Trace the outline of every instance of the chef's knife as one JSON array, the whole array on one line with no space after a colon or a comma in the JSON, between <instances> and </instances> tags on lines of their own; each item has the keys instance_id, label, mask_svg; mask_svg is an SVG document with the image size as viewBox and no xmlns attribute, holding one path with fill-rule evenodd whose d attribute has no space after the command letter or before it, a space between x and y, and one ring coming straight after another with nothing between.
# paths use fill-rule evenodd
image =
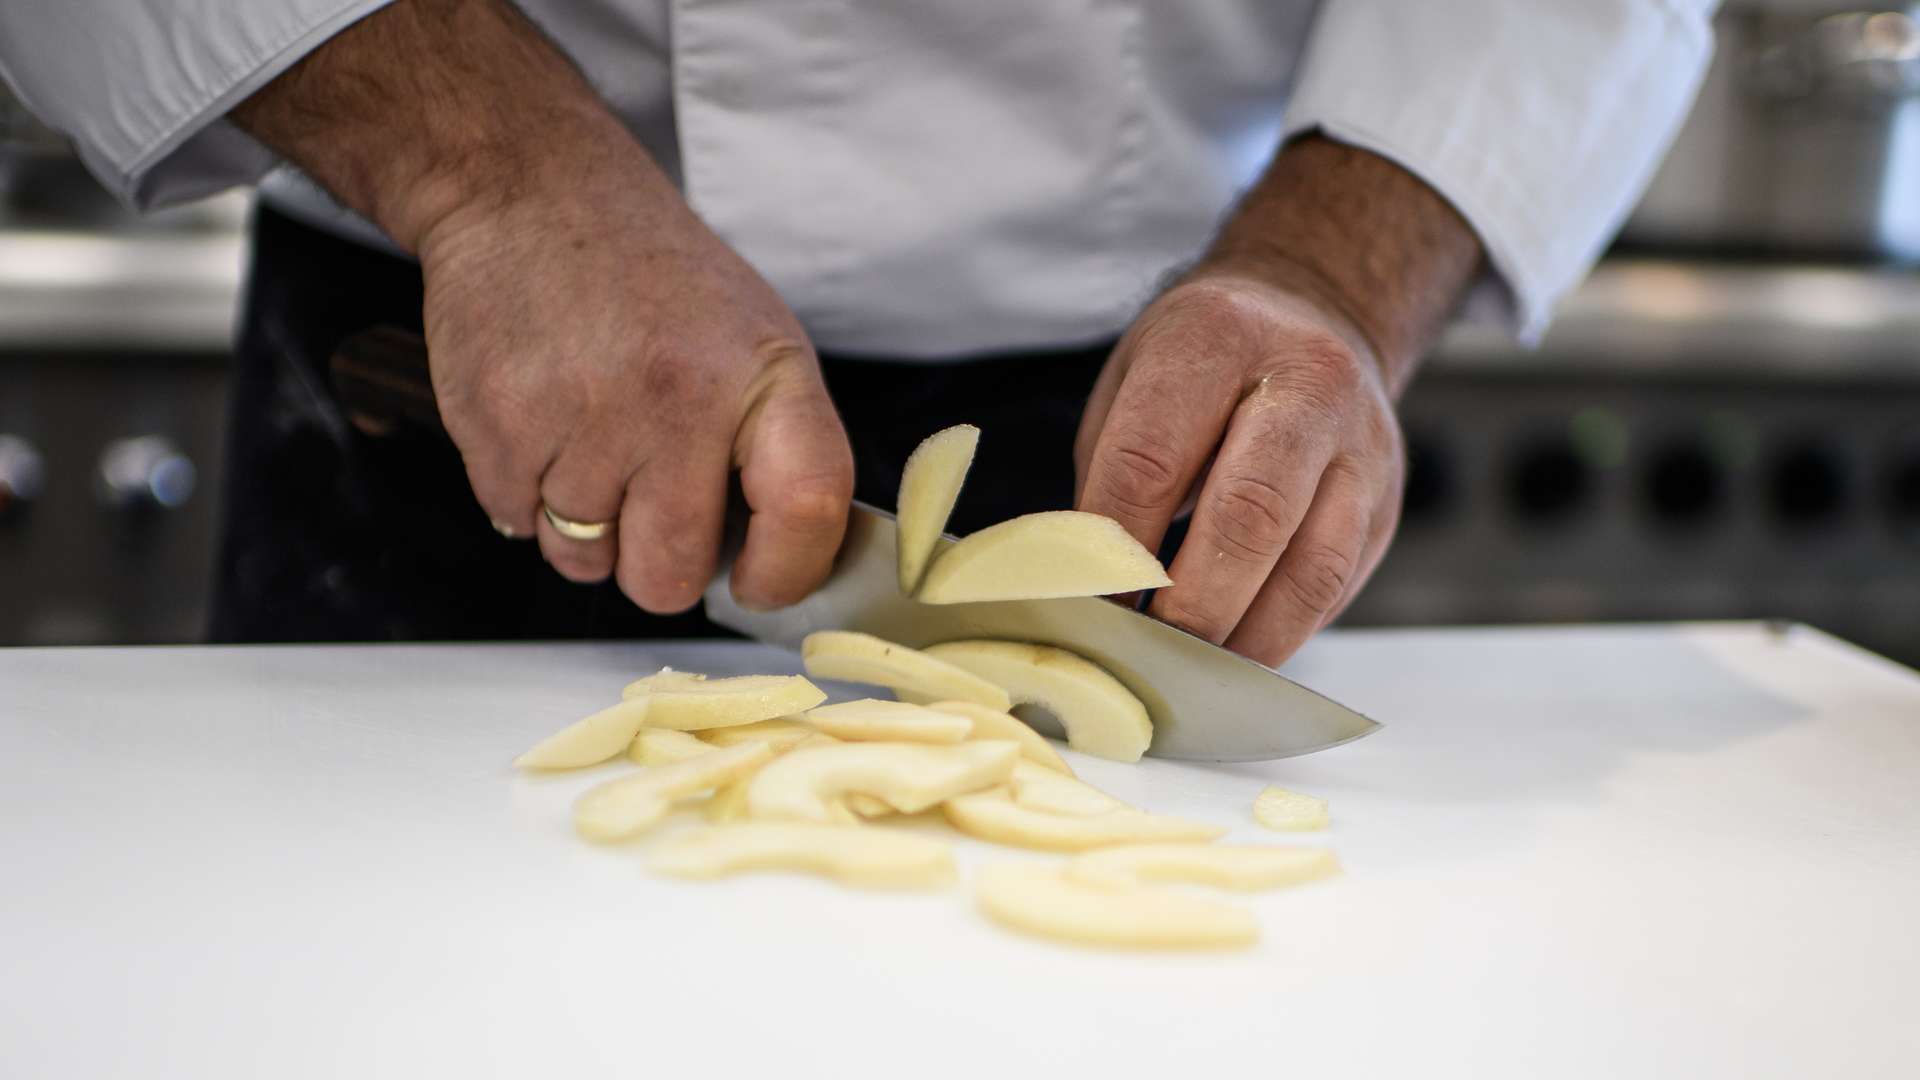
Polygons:
<instances>
[{"instance_id":1,"label":"chef's knife","mask_svg":"<svg viewBox=\"0 0 1920 1080\"><path fill-rule=\"evenodd\" d=\"M1104 667L1142 699L1154 724L1151 756L1204 761L1264 760L1320 751L1371 733L1380 725L1266 667L1150 617L1101 598L1081 598L929 605L904 596L898 587L895 522L892 516L856 501L833 573L821 588L797 605L771 612L749 611L733 601L727 572L715 580L705 594L705 610L712 621L762 641L798 649L805 635L818 630L856 630L913 647L969 638L1017 640L1066 648ZM422 339L404 331L380 328L350 338L333 354L331 370L336 389L354 422L364 431L377 432L401 425L440 431ZM1024 717L1051 734L1061 734L1053 718L1021 709Z\"/></svg>"}]
</instances>

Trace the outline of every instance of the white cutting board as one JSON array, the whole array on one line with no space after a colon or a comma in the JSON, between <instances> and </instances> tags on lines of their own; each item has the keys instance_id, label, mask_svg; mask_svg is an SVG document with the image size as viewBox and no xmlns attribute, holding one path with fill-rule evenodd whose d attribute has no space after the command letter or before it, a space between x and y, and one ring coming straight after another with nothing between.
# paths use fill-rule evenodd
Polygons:
<instances>
[{"instance_id":1,"label":"white cutting board","mask_svg":"<svg viewBox=\"0 0 1920 1080\"><path fill-rule=\"evenodd\" d=\"M791 653L716 644L0 651L0 1077L272 1077L974 1076L1546 1077L1912 1077L1920 1074L1920 677L1811 632L1715 627L1328 634L1291 670L1388 725L1360 743L1308 758L1250 766L1073 761L1090 781L1150 809L1236 823L1234 841L1284 841L1249 824L1250 800L1269 781L1330 797L1336 824L1302 842L1333 845L1349 868L1342 880L1254 898L1266 935L1257 950L1233 955L1113 955L1019 938L977 917L963 888L931 895L867 893L776 875L705 886L650 878L631 852L590 847L569 833L569 799L616 767L553 779L513 775L505 763L534 738L614 698L624 680L662 665L722 672L795 670ZM962 863L1024 856L965 843Z\"/></svg>"}]
</instances>

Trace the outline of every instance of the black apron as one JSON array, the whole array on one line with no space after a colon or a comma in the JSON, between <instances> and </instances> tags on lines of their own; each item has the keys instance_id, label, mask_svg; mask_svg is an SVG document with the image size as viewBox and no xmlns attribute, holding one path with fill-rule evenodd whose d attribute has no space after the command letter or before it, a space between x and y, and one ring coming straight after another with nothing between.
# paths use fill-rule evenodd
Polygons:
<instances>
[{"instance_id":1,"label":"black apron","mask_svg":"<svg viewBox=\"0 0 1920 1080\"><path fill-rule=\"evenodd\" d=\"M673 637L725 634L698 613L657 618L632 605L611 581L593 586L570 584L544 564L535 543L499 538L471 494L459 454L443 438L405 429L374 439L349 424L328 382L328 360L339 341L378 324L420 330L423 286L417 264L334 236L265 207L258 211L231 392L223 516L210 630L214 642L436 640ZM950 527L961 534L1021 513L1071 506L1073 436L1088 393L1110 346L1074 352L996 356L931 366L832 356L821 358L826 382L846 424L856 459L856 497L891 510L902 465L919 440L944 426L971 422L983 428L980 450Z\"/></svg>"}]
</instances>

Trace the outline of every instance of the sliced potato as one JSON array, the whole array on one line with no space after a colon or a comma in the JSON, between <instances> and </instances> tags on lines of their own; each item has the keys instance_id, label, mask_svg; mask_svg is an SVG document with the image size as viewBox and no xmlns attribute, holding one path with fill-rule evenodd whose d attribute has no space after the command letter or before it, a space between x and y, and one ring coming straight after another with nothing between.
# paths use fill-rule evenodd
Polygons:
<instances>
[{"instance_id":1,"label":"sliced potato","mask_svg":"<svg viewBox=\"0 0 1920 1080\"><path fill-rule=\"evenodd\" d=\"M670 765L654 767L591 788L574 805L574 820L577 831L592 840L615 841L630 838L653 826L671 810L674 801L728 783L755 770L772 757L772 750L763 742L723 748Z\"/></svg>"},{"instance_id":2,"label":"sliced potato","mask_svg":"<svg viewBox=\"0 0 1920 1080\"><path fill-rule=\"evenodd\" d=\"M1006 690L966 670L910 648L868 634L842 631L820 631L807 635L801 646L807 673L812 677L875 685L923 698L965 700L1003 711L1012 706Z\"/></svg>"},{"instance_id":3,"label":"sliced potato","mask_svg":"<svg viewBox=\"0 0 1920 1080\"><path fill-rule=\"evenodd\" d=\"M904 467L896 505L897 525L898 572L901 591L910 595L918 585L952 511L977 448L980 432L973 425L957 425L935 433L922 442L909 457Z\"/></svg>"},{"instance_id":4,"label":"sliced potato","mask_svg":"<svg viewBox=\"0 0 1920 1080\"><path fill-rule=\"evenodd\" d=\"M914 597L926 604L944 604L1108 595L1173 584L1154 555L1109 517L1078 511L1050 511L1013 518L970 535L939 553L927 570Z\"/></svg>"},{"instance_id":5,"label":"sliced potato","mask_svg":"<svg viewBox=\"0 0 1920 1080\"><path fill-rule=\"evenodd\" d=\"M1326 828L1329 821L1327 800L1286 790L1276 786L1269 786L1260 792L1253 803L1253 815L1260 824L1278 831L1312 831Z\"/></svg>"},{"instance_id":6,"label":"sliced potato","mask_svg":"<svg viewBox=\"0 0 1920 1080\"><path fill-rule=\"evenodd\" d=\"M751 774L747 777L734 780L716 790L708 799L703 807L704 817L710 822L717 824L742 822L747 820L747 790L751 781Z\"/></svg>"},{"instance_id":7,"label":"sliced potato","mask_svg":"<svg viewBox=\"0 0 1920 1080\"><path fill-rule=\"evenodd\" d=\"M890 816L896 813L892 806L875 796L862 792L852 792L845 797L845 803L849 811L861 819L871 819Z\"/></svg>"},{"instance_id":8,"label":"sliced potato","mask_svg":"<svg viewBox=\"0 0 1920 1080\"><path fill-rule=\"evenodd\" d=\"M696 737L712 745L729 746L751 741L765 741L778 754L809 740L819 732L802 718L784 717L728 727L706 729L695 733Z\"/></svg>"},{"instance_id":9,"label":"sliced potato","mask_svg":"<svg viewBox=\"0 0 1920 1080\"><path fill-rule=\"evenodd\" d=\"M747 793L749 816L755 820L833 821L835 808L849 793L860 792L875 796L902 813L917 813L959 794L980 790L1008 780L1019 754L1012 742L971 742L948 746L870 742L797 748L763 768L752 780Z\"/></svg>"},{"instance_id":10,"label":"sliced potato","mask_svg":"<svg viewBox=\"0 0 1920 1080\"><path fill-rule=\"evenodd\" d=\"M649 702L644 699L626 700L592 714L547 737L514 760L514 767L532 769L561 769L582 767L599 763L617 756L631 744L637 731L645 724L649 711Z\"/></svg>"},{"instance_id":11,"label":"sliced potato","mask_svg":"<svg viewBox=\"0 0 1920 1080\"><path fill-rule=\"evenodd\" d=\"M1070 816L1090 816L1130 808L1124 803L1077 779L1034 764L1024 758L1015 764L1009 785L1014 803L1031 809Z\"/></svg>"},{"instance_id":12,"label":"sliced potato","mask_svg":"<svg viewBox=\"0 0 1920 1080\"><path fill-rule=\"evenodd\" d=\"M754 675L710 679L700 674L666 671L631 683L622 694L631 698L645 697L648 702L647 726L691 731L736 726L800 713L824 701L827 696L803 676L776 676Z\"/></svg>"},{"instance_id":13,"label":"sliced potato","mask_svg":"<svg viewBox=\"0 0 1920 1080\"><path fill-rule=\"evenodd\" d=\"M943 804L943 811L949 822L962 832L981 839L1012 846L1042 850L1075 852L1116 845L1148 843L1206 843L1218 838L1226 831L1214 825L1126 809L1095 815L1080 816L1050 813L1017 804L1005 790L993 790L952 797Z\"/></svg>"},{"instance_id":14,"label":"sliced potato","mask_svg":"<svg viewBox=\"0 0 1920 1080\"><path fill-rule=\"evenodd\" d=\"M1236 906L1172 890L1138 887L1116 889L1079 882L1055 866L1020 863L986 866L977 877L976 901L986 914L1007 927L1036 936L1083 944L1136 948L1220 948L1248 946L1258 939L1258 926L1253 914Z\"/></svg>"},{"instance_id":15,"label":"sliced potato","mask_svg":"<svg viewBox=\"0 0 1920 1080\"><path fill-rule=\"evenodd\" d=\"M815 707L806 714L806 720L822 733L845 741L886 741L952 744L964 741L972 730L972 722L964 717L898 701L862 700Z\"/></svg>"},{"instance_id":16,"label":"sliced potato","mask_svg":"<svg viewBox=\"0 0 1920 1080\"><path fill-rule=\"evenodd\" d=\"M1183 844L1145 844L1107 848L1074 856L1067 864L1068 875L1083 883L1110 888L1130 888L1146 880L1204 885L1243 891L1255 891L1294 885L1333 876L1340 872L1339 862L1330 850L1304 847L1271 847Z\"/></svg>"},{"instance_id":17,"label":"sliced potato","mask_svg":"<svg viewBox=\"0 0 1920 1080\"><path fill-rule=\"evenodd\" d=\"M1002 739L1019 743L1023 759L1068 776L1075 776L1074 772L1049 741L1021 720L1007 712L988 708L966 701L931 701L925 707L969 718L973 725L969 738L974 740Z\"/></svg>"},{"instance_id":18,"label":"sliced potato","mask_svg":"<svg viewBox=\"0 0 1920 1080\"><path fill-rule=\"evenodd\" d=\"M934 837L883 828L861 828L793 822L756 822L694 830L665 839L649 852L649 868L671 876L705 879L751 870L794 870L820 874L849 885L896 888L935 887L950 883L956 874L950 845Z\"/></svg>"},{"instance_id":19,"label":"sliced potato","mask_svg":"<svg viewBox=\"0 0 1920 1080\"><path fill-rule=\"evenodd\" d=\"M1120 682L1098 666L1066 650L1048 646L1002 641L968 640L932 645L926 652L1005 687L1016 704L1034 704L1046 709L1061 721L1071 748L1096 756L1121 761L1138 761L1152 741L1152 725L1145 706Z\"/></svg>"},{"instance_id":20,"label":"sliced potato","mask_svg":"<svg viewBox=\"0 0 1920 1080\"><path fill-rule=\"evenodd\" d=\"M711 752L715 746L687 732L661 728L642 728L633 738L628 753L629 758L639 764L653 766L670 764Z\"/></svg>"}]
</instances>

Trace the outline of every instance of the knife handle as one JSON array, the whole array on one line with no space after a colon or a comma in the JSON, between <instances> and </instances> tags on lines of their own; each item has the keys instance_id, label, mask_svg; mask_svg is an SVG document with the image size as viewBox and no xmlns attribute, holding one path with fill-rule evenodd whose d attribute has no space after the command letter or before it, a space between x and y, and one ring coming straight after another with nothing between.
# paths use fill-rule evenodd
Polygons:
<instances>
[{"instance_id":1,"label":"knife handle","mask_svg":"<svg viewBox=\"0 0 1920 1080\"><path fill-rule=\"evenodd\" d=\"M420 335L393 326L379 326L352 334L339 344L329 360L329 372L336 394L354 425L364 433L378 437L393 433L399 427L409 427L450 440L442 423L432 384L426 342Z\"/></svg>"}]
</instances>

